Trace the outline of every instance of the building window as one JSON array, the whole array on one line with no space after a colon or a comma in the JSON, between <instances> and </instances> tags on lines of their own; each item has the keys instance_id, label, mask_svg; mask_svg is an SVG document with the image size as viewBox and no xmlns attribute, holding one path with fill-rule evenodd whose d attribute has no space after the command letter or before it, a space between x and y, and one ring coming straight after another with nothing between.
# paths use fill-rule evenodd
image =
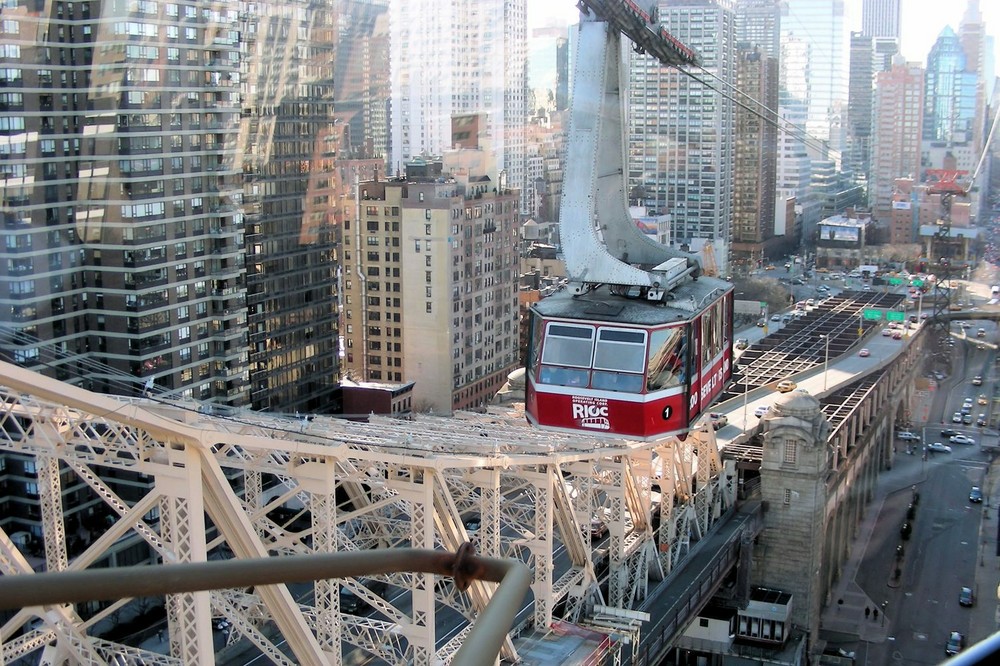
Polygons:
<instances>
[{"instance_id":1,"label":"building window","mask_svg":"<svg viewBox=\"0 0 1000 666\"><path fill-rule=\"evenodd\" d=\"M791 502L792 497L792 493L791 489L786 488L784 491L783 503L788 506Z\"/></svg>"},{"instance_id":2,"label":"building window","mask_svg":"<svg viewBox=\"0 0 1000 666\"><path fill-rule=\"evenodd\" d=\"M784 449L783 464L790 465L797 465L797 444L796 440L790 439L786 439L784 442Z\"/></svg>"},{"instance_id":3,"label":"building window","mask_svg":"<svg viewBox=\"0 0 1000 666\"><path fill-rule=\"evenodd\" d=\"M432 302L428 301L427 303L426 301L425 307L426 313L432 313Z\"/></svg>"}]
</instances>

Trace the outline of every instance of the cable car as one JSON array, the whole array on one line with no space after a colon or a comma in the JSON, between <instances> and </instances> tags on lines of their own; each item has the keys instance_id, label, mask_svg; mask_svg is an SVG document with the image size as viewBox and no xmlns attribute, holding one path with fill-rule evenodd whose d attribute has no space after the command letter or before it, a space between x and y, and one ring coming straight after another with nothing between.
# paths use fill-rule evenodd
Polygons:
<instances>
[{"instance_id":1,"label":"cable car","mask_svg":"<svg viewBox=\"0 0 1000 666\"><path fill-rule=\"evenodd\" d=\"M692 422L711 405L731 377L732 354L733 286L715 278L703 277L672 291L676 303L685 306L659 305L615 295L605 289L577 298L562 293L541 300L532 307L526 390L526 416L537 427L647 440L686 432ZM704 307L692 310L689 304L707 302Z\"/></svg>"}]
</instances>

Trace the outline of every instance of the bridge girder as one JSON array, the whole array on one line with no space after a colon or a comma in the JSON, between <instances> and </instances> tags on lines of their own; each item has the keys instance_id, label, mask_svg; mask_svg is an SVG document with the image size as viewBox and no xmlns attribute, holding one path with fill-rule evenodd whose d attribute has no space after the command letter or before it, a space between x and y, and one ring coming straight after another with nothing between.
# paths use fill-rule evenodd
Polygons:
<instances>
[{"instance_id":1,"label":"bridge girder","mask_svg":"<svg viewBox=\"0 0 1000 666\"><path fill-rule=\"evenodd\" d=\"M534 432L518 413L459 414L452 418L418 417L411 421L374 417L368 425L317 416L309 423L249 412L221 419L200 413L193 405L124 401L91 393L7 364L0 364L0 452L48 461L50 516L43 560L76 571L116 555L124 544L141 544L158 561L198 561L228 554L244 557L402 546L454 549L469 539L489 557L517 557L534 566L534 606L525 624L548 625L558 605L577 615L602 597L594 569L590 518L605 515L609 524L610 602L625 606L643 598L656 544L651 526L653 485L668 478L691 499L665 508L668 515L694 516L690 485L696 472L700 490L718 486L710 456L694 456L691 448L710 444L701 440L649 443ZM297 663L339 664L344 643L391 663L429 663L452 655L460 642L436 636L434 615L453 611L459 635L465 633L492 593L492 585L478 583L464 593L427 575L402 574L379 578L398 594L375 593L369 580L319 581L310 593L295 599L285 585L182 595L167 601L172 656L141 657L149 663L212 663L211 618L227 617L234 638L244 638L274 659L282 652L268 624L274 622ZM53 620L52 609L25 609L0 629L5 655L43 650L97 655L87 663L98 663L107 646L67 607ZM71 485L87 496L107 523L71 548L56 498ZM19 546L2 533L0 543L5 575L34 575ZM341 584L374 609L367 618L340 612ZM58 629L12 638L31 618L42 615ZM673 541L687 543L686 518L669 530ZM472 512L479 515L481 528L470 535L464 521ZM276 508L290 508L300 520L275 517ZM125 476L129 481L129 498L117 487ZM517 658L509 640L504 656ZM683 550L668 542L667 552Z\"/></svg>"}]
</instances>

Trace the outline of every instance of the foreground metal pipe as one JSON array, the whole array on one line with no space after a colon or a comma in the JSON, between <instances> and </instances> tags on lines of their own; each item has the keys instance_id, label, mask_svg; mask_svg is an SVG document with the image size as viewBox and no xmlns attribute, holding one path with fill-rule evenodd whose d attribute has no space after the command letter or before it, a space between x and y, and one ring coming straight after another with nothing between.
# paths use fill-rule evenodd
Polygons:
<instances>
[{"instance_id":1,"label":"foreground metal pipe","mask_svg":"<svg viewBox=\"0 0 1000 666\"><path fill-rule=\"evenodd\" d=\"M20 609L24 607L111 600L242 587L405 572L417 572L454 577L458 587L464 591L473 579L500 583L452 662L457 666L468 666L484 663L483 655L497 655L529 586L530 572L521 561L478 557L468 542L455 553L423 549L391 549L190 563L128 567L7 576L0 577L0 610Z\"/></svg>"}]
</instances>

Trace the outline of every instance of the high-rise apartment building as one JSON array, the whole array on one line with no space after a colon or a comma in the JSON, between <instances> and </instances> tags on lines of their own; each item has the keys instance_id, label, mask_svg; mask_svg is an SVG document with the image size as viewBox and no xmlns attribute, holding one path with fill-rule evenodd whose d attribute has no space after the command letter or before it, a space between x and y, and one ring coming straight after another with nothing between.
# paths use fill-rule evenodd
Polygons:
<instances>
[{"instance_id":1,"label":"high-rise apartment building","mask_svg":"<svg viewBox=\"0 0 1000 666\"><path fill-rule=\"evenodd\" d=\"M903 65L895 65L890 71L878 73L874 99L874 119L872 173L869 198L875 220L886 224L892 215L894 184L901 177L918 178L920 173L924 103L924 70L916 62Z\"/></svg>"},{"instance_id":2,"label":"high-rise apartment building","mask_svg":"<svg viewBox=\"0 0 1000 666\"><path fill-rule=\"evenodd\" d=\"M778 134L776 108L778 104L778 59L744 43L739 48L737 59L737 88L761 103L750 108L740 107L736 109L736 133L733 212L733 257L752 261L764 255L765 243L774 236L776 166Z\"/></svg>"},{"instance_id":3,"label":"high-rise apartment building","mask_svg":"<svg viewBox=\"0 0 1000 666\"><path fill-rule=\"evenodd\" d=\"M522 209L527 209L525 178L525 120L527 115L526 46L527 17L525 0L479 0L475 2L455 2L448 0L414 0L390 3L391 119L391 148L390 173L400 172L406 163L417 157L439 156L450 147L452 116L478 113L485 119L487 136L495 153L502 184L522 191Z\"/></svg>"},{"instance_id":4,"label":"high-rise apartment building","mask_svg":"<svg viewBox=\"0 0 1000 666\"><path fill-rule=\"evenodd\" d=\"M300 3L276 2L267 4L266 11L245 14L242 132L243 146L243 197L247 207L246 227L247 253L246 259L251 403L254 409L311 412L337 411L338 367L337 259L333 208L343 187L334 168L341 149L348 153L350 124L336 124L334 100L338 26L330 4L310 5L307 12Z\"/></svg>"},{"instance_id":5,"label":"high-rise apartment building","mask_svg":"<svg viewBox=\"0 0 1000 666\"><path fill-rule=\"evenodd\" d=\"M650 211L671 213L673 221L673 236L676 242L697 244L696 239L714 240L717 257L723 265L731 239L735 114L731 100L647 56L629 52L628 137L628 189L644 193L643 203ZM664 28L698 53L705 68L730 85L735 83L736 64L735 15L733 4L727 0L679 0L659 5L659 18Z\"/></svg>"},{"instance_id":6,"label":"high-rise apartment building","mask_svg":"<svg viewBox=\"0 0 1000 666\"><path fill-rule=\"evenodd\" d=\"M483 151L469 150L446 154L449 170L439 161L409 163L405 177L359 184L359 216L344 228L344 297L345 377L371 381L414 382L413 401L415 410L443 413L486 405L518 363L517 236L519 193L497 187L495 172L474 162L483 159Z\"/></svg>"},{"instance_id":7,"label":"high-rise apartment building","mask_svg":"<svg viewBox=\"0 0 1000 666\"><path fill-rule=\"evenodd\" d=\"M9 359L93 390L121 393L161 390L235 406L249 403L242 169L239 141L242 62L238 7L232 3L206 1L195 4L153 2L79 3L8 3L2 14L3 66L0 70L0 134L3 140L0 187L5 239L0 254L0 310L4 317L3 354Z\"/></svg>"}]
</instances>

